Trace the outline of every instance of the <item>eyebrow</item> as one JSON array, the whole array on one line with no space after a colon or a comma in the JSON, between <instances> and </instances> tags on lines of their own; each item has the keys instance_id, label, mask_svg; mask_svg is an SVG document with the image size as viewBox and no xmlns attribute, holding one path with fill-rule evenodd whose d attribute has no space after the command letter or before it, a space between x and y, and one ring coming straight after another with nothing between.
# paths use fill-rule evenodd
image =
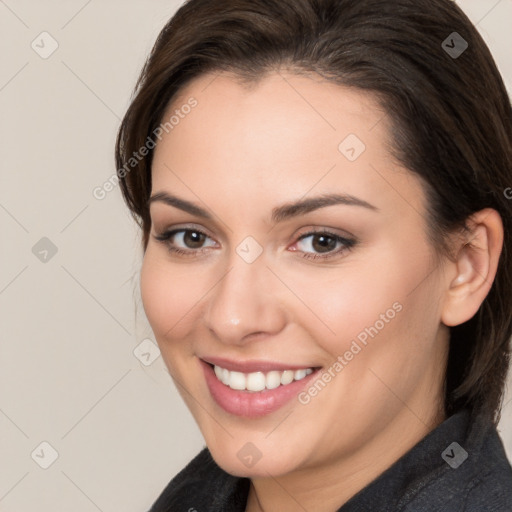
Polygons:
<instances>
[{"instance_id":1,"label":"eyebrow","mask_svg":"<svg viewBox=\"0 0 512 512\"><path fill-rule=\"evenodd\" d=\"M362 207L374 211L380 211L377 207L364 200L348 194L327 194L319 196L300 200L273 208L271 218L272 222L278 223L291 218L308 213L321 208L334 205L345 205ZM161 202L165 204L179 209L195 216L211 220L213 219L212 215L206 210L193 203L175 196L166 192L159 192L152 195L147 202L148 207L155 202Z\"/></svg>"}]
</instances>

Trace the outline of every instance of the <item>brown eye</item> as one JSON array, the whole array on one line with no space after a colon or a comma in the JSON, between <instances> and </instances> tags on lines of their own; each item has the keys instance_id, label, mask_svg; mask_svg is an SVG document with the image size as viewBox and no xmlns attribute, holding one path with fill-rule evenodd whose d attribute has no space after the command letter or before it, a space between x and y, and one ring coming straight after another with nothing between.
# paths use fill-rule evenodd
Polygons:
<instances>
[{"instance_id":1,"label":"brown eye","mask_svg":"<svg viewBox=\"0 0 512 512\"><path fill-rule=\"evenodd\" d=\"M155 236L155 239L165 245L171 253L181 256L193 256L215 247L216 243L211 237L199 230L195 229L185 229L174 229Z\"/></svg>"},{"instance_id":2,"label":"brown eye","mask_svg":"<svg viewBox=\"0 0 512 512\"><path fill-rule=\"evenodd\" d=\"M314 250L318 252L327 252L331 251L335 249L337 244L337 240L333 237L323 234L318 235L314 235L311 245Z\"/></svg>"},{"instance_id":3,"label":"brown eye","mask_svg":"<svg viewBox=\"0 0 512 512\"><path fill-rule=\"evenodd\" d=\"M206 235L196 231L188 230L183 232L185 233L182 238L184 243L188 248L193 249L197 249L201 247L204 242Z\"/></svg>"},{"instance_id":4,"label":"brown eye","mask_svg":"<svg viewBox=\"0 0 512 512\"><path fill-rule=\"evenodd\" d=\"M325 231L305 233L299 238L295 244L297 250L303 253L302 256L307 259L323 259L340 256L345 251L350 249L356 244L356 240L346 238L336 234Z\"/></svg>"}]
</instances>

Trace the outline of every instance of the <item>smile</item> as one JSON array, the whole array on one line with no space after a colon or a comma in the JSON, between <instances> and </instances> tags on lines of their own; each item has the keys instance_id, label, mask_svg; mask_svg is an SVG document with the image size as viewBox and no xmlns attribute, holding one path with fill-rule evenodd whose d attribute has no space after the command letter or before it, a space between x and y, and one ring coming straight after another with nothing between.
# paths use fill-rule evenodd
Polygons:
<instances>
[{"instance_id":1,"label":"smile","mask_svg":"<svg viewBox=\"0 0 512 512\"><path fill-rule=\"evenodd\" d=\"M213 401L225 412L237 416L252 418L262 417L276 411L294 399L307 386L309 381L318 373L320 367L288 367L273 363L251 362L243 363L227 362L223 363L219 360L209 362L199 359L199 363L202 368L206 386Z\"/></svg>"},{"instance_id":2,"label":"smile","mask_svg":"<svg viewBox=\"0 0 512 512\"><path fill-rule=\"evenodd\" d=\"M246 390L250 392L258 392L266 389L271 390L279 387L288 385L294 381L301 380L313 372L313 368L307 368L303 369L278 371L276 370L265 373L260 371L248 373L233 371L214 365L214 372L218 379L225 385L234 390Z\"/></svg>"}]
</instances>

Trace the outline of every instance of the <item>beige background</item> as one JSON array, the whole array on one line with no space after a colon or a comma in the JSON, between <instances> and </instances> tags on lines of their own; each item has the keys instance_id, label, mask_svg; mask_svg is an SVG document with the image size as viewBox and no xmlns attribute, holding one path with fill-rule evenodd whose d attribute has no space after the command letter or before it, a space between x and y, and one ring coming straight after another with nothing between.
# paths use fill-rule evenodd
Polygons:
<instances>
[{"instance_id":1,"label":"beige background","mask_svg":"<svg viewBox=\"0 0 512 512\"><path fill-rule=\"evenodd\" d=\"M0 196L0 512L69 511L138 512L147 510L167 483L202 447L201 435L173 386L154 345L137 346L152 335L143 314L137 291L139 257L138 234L116 187L101 201L91 193L114 174L113 151L115 134L140 69L160 29L181 2L166 0L0 0L1 65L0 70L1 151ZM512 16L512 0L460 0L460 4L487 40L510 89L512 81L511 36L508 24ZM508 393L499 430L512 457L512 394ZM39 55L52 49L52 44L59 46L46 60ZM57 251L54 256L43 236L49 239Z\"/></svg>"}]
</instances>

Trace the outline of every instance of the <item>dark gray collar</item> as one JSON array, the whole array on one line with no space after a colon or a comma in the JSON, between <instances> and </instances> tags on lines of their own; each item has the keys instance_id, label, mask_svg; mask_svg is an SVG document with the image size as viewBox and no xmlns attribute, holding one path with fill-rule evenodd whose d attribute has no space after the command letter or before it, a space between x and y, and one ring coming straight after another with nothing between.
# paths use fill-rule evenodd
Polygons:
<instances>
[{"instance_id":1,"label":"dark gray collar","mask_svg":"<svg viewBox=\"0 0 512 512\"><path fill-rule=\"evenodd\" d=\"M469 410L463 410L448 418L431 432L383 473L344 504L337 512L403 512L461 511L466 510L464 503L470 498L483 503L477 511L512 510L512 508L484 508L500 506L507 507L512 503L512 469L506 457L501 440L492 421L485 415L472 415ZM150 512L178 511L219 512L244 512L250 483L249 479L231 476L221 469L212 458L208 449L204 448L170 483L153 506ZM495 500L493 505L486 504L490 497ZM492 486L490 492L485 485L486 480Z\"/></svg>"}]
</instances>

